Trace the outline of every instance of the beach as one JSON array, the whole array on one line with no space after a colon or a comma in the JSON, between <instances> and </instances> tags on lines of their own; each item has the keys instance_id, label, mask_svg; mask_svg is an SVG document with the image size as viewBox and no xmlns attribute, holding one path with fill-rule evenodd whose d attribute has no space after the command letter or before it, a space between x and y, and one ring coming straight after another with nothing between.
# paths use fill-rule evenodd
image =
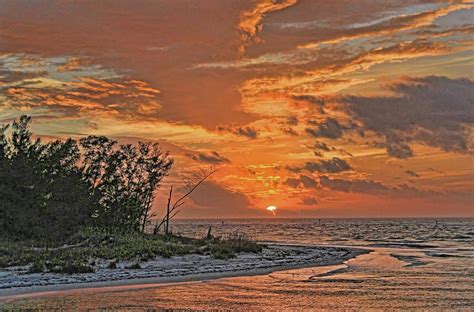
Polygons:
<instances>
[{"instance_id":1,"label":"beach","mask_svg":"<svg viewBox=\"0 0 474 312\"><path fill-rule=\"evenodd\" d=\"M368 310L385 311L414 310L444 311L449 310L470 311L474 305L474 259L472 219L447 219L435 221L426 219L342 219L324 220L312 219L294 220L230 220L222 224L216 221L179 221L173 230L184 235L198 235L211 224L218 235L237 230L247 232L269 247L261 254L241 254L235 258L227 260L210 259L193 255L168 259L161 264L151 263L147 270L144 264L142 270L116 270L114 278L107 274L94 276L87 274L79 275L44 275L43 280L26 275L22 276L23 287L2 288L2 305L9 309L56 309L91 310L104 309L123 310L172 309L195 310L274 310L276 306L281 311L306 310L358 310L362 307ZM5 286L8 279L11 286L21 280L10 275L9 279L1 275ZM150 277L150 274L162 274L158 277Z\"/></svg>"},{"instance_id":2,"label":"beach","mask_svg":"<svg viewBox=\"0 0 474 312\"><path fill-rule=\"evenodd\" d=\"M215 279L217 278L267 274L271 272L313 266L324 266L338 264L364 253L370 252L366 249L323 246L305 246L274 244L268 244L261 253L242 253L228 260L216 259L210 256L193 254L184 256L176 256L169 258L158 258L142 263L140 269L130 269L128 262L119 263L116 269L110 269L99 263L96 267L96 272L79 274L39 273L27 273L28 267L14 267L6 269L0 271L0 301L7 297L32 293L84 288L167 283Z\"/></svg>"}]
</instances>

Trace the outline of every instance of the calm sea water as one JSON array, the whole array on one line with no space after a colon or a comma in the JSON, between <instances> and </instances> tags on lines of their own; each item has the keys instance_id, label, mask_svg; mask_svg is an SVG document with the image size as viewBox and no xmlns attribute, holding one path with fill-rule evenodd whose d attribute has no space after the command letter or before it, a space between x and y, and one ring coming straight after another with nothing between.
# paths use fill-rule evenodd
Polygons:
<instances>
[{"instance_id":1,"label":"calm sea water","mask_svg":"<svg viewBox=\"0 0 474 312\"><path fill-rule=\"evenodd\" d=\"M260 241L315 245L357 246L372 249L371 253L359 256L341 265L283 271L261 276L230 278L209 281L141 288L96 290L87 292L83 290L60 292L53 295L19 301L16 307L48 309L54 308L67 309L164 309L175 308L195 310L223 309L242 310L461 310L474 311L474 219L332 219L291 220L273 219L271 220L177 221L173 227L173 232L191 236L204 236L210 226L214 235L226 235L237 231L245 233Z\"/></svg>"}]
</instances>

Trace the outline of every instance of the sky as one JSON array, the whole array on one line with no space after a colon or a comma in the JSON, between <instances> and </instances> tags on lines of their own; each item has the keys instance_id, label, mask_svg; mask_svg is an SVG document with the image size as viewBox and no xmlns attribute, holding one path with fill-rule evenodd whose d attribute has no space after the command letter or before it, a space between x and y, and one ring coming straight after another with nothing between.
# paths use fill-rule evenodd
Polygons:
<instances>
[{"instance_id":1,"label":"sky","mask_svg":"<svg viewBox=\"0 0 474 312\"><path fill-rule=\"evenodd\" d=\"M183 218L324 217L451 217L474 216L474 79L474 1L395 0L246 0L224 1L220 0L44 1L0 0L0 123L6 123L23 114L33 115L33 132L45 139L107 135L121 142L156 141L175 158L175 165L155 198L155 210L162 212L170 184L179 187L191 175L201 169L218 169L187 201L179 216ZM277 208L272 211L265 209L271 205Z\"/></svg>"}]
</instances>

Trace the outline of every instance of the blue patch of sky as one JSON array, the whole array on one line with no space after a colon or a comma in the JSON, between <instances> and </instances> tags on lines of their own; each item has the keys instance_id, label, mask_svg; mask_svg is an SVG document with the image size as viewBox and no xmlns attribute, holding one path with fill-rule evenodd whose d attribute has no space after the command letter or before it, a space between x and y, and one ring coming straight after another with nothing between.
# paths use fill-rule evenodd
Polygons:
<instances>
[{"instance_id":1,"label":"blue patch of sky","mask_svg":"<svg viewBox=\"0 0 474 312\"><path fill-rule=\"evenodd\" d=\"M467 26L473 26L474 22L474 1L472 7L468 9L461 10L452 12L445 16L440 17L433 23L436 25L443 28L449 28Z\"/></svg>"}]
</instances>

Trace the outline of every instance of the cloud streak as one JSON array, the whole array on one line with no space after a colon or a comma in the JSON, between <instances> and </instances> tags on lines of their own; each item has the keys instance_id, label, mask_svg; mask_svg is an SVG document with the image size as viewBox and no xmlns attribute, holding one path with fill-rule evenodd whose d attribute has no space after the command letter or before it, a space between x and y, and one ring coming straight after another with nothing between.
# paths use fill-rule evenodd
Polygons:
<instances>
[{"instance_id":1,"label":"cloud streak","mask_svg":"<svg viewBox=\"0 0 474 312\"><path fill-rule=\"evenodd\" d=\"M242 12L240 18L238 27L239 29L241 44L239 48L239 55L243 56L250 45L255 43L259 44L262 40L257 35L262 31L263 25L262 23L265 16L269 13L285 9L296 4L299 0L280 0L276 1L272 0L258 0L253 8Z\"/></svg>"},{"instance_id":2,"label":"cloud streak","mask_svg":"<svg viewBox=\"0 0 474 312\"><path fill-rule=\"evenodd\" d=\"M186 153L185 155L193 160L198 162L216 165L224 164L228 164L232 162L227 158L221 155L217 152L215 151L211 151L213 152L206 153L202 152L194 153Z\"/></svg>"},{"instance_id":3,"label":"cloud streak","mask_svg":"<svg viewBox=\"0 0 474 312\"><path fill-rule=\"evenodd\" d=\"M228 132L233 134L239 136L245 137L251 139L256 139L258 136L258 132L254 127L248 126L241 127L239 126L219 126L218 125L217 130L221 132Z\"/></svg>"},{"instance_id":4,"label":"cloud streak","mask_svg":"<svg viewBox=\"0 0 474 312\"><path fill-rule=\"evenodd\" d=\"M323 173L338 173L351 170L352 168L346 160L341 159L337 157L333 157L332 159L326 160L321 160L316 162L312 161L308 161L302 166L286 166L286 169L291 172L298 173L305 171L312 173L316 172Z\"/></svg>"}]
</instances>

